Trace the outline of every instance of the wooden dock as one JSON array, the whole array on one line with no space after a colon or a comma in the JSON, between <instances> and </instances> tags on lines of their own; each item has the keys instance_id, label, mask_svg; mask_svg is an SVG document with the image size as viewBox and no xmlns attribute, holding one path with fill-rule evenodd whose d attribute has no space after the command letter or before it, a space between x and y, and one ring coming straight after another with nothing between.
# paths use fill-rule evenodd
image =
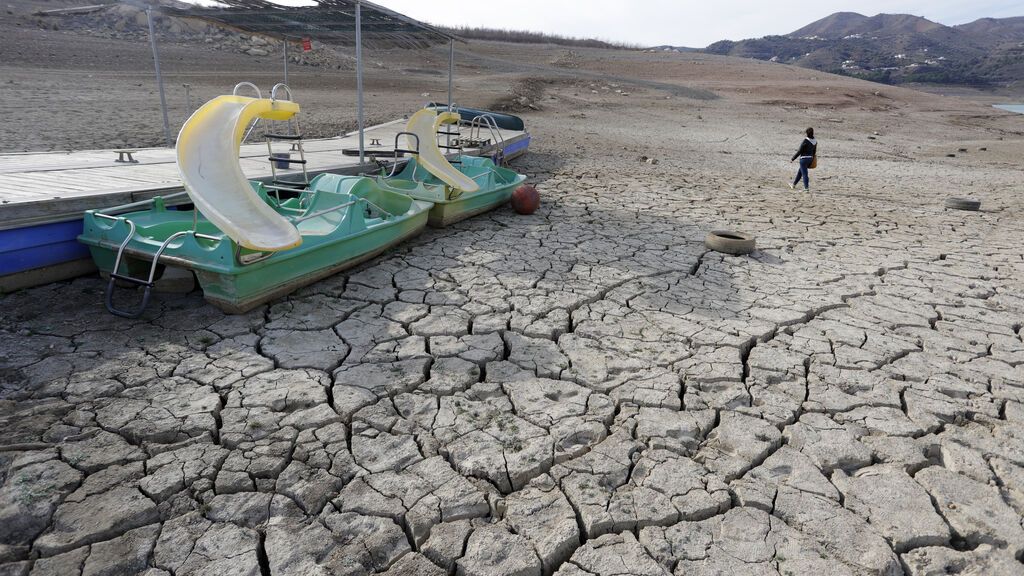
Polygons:
<instances>
[{"instance_id":1,"label":"wooden dock","mask_svg":"<svg viewBox=\"0 0 1024 576\"><path fill-rule=\"evenodd\" d=\"M40 224L80 219L85 210L111 207L183 190L176 163L175 150L166 148L137 149L133 154L136 163L118 163L116 150L0 154L0 230L10 230ZM349 174L375 173L379 167L369 158L360 166L358 156L344 156L343 149L358 149L358 135L351 133L341 137L303 140L309 175L325 172ZM241 146L240 164L245 175L253 180L270 180L271 172L265 141ZM392 148L397 134L404 129L404 119L368 128L364 132L365 148ZM524 132L502 131L504 146L510 150L530 137ZM493 154L500 146L494 143L482 149L469 149L464 152L473 155ZM296 170L278 170L278 174L292 180L301 172ZM288 151L288 143L275 142L274 153ZM380 146L370 144L379 140Z\"/></svg>"},{"instance_id":2,"label":"wooden dock","mask_svg":"<svg viewBox=\"0 0 1024 576\"><path fill-rule=\"evenodd\" d=\"M119 153L114 149L90 151L0 154L0 293L80 275L93 269L87 250L75 240L81 229L82 212L91 209L106 209L184 190L177 166L175 150L167 148L133 149L134 163L118 162ZM358 133L351 133L340 137L302 140L308 176L326 172L344 174L376 174L380 168L369 155L361 165L357 155L345 155L344 150L358 150ZM268 181L273 178L266 143L254 134L249 143L241 147L239 165L250 180ZM500 149L507 160L526 152L530 139L528 132L501 130L500 137L481 147L462 150L469 155L495 155ZM396 136L405 129L405 120L397 120L364 130L366 151L393 149ZM278 170L277 179L301 181L301 169ZM274 155L289 152L289 142L274 142ZM390 163L393 156L381 157Z\"/></svg>"}]
</instances>

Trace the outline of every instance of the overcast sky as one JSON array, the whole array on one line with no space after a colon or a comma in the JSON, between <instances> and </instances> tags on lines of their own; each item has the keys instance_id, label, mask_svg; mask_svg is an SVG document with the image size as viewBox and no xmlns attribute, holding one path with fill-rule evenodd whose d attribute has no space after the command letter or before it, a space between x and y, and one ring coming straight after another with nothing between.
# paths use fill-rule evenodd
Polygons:
<instances>
[{"instance_id":1,"label":"overcast sky","mask_svg":"<svg viewBox=\"0 0 1024 576\"><path fill-rule=\"evenodd\" d=\"M1024 4L1019 0L859 0L855 3L829 0L775 0L767 2L739 0L513 0L506 2L490 0L374 0L379 4L427 22L449 25L467 25L547 32L580 37L593 37L648 46L664 44L701 47L722 39L736 40L775 34L786 34L837 11L853 11L870 16L880 12L914 14L948 25L960 24L984 17L1024 16Z\"/></svg>"}]
</instances>

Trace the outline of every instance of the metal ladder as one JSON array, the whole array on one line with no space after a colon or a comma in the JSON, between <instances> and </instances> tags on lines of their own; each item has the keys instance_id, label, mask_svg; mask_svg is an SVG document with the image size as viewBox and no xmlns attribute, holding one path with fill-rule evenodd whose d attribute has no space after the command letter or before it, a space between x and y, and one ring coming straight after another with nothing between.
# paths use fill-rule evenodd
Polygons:
<instances>
[{"instance_id":1,"label":"metal ladder","mask_svg":"<svg viewBox=\"0 0 1024 576\"><path fill-rule=\"evenodd\" d=\"M222 241L221 237L198 233L195 229L176 232L163 241L153 257L147 279L137 278L119 273L120 266L123 259L125 250L135 234L136 228L135 223L127 218L95 212L93 216L115 221L124 221L130 229L119 247L106 289L104 302L108 311L117 316L131 319L139 317L147 307L151 297L151 291L155 284L155 277L161 256L171 243L180 238L191 234L195 237L213 241ZM120 280L145 287L140 305L135 310L123 310L115 307L112 301L116 280ZM157 197L148 202L158 203L162 206L163 198Z\"/></svg>"},{"instance_id":2,"label":"metal ladder","mask_svg":"<svg viewBox=\"0 0 1024 576\"><path fill-rule=\"evenodd\" d=\"M284 132L270 132L264 126L264 136L267 147L272 176L270 184L264 186L269 190L273 191L278 202L282 201L279 192L283 191L301 195L307 192L310 181L307 169L307 161L304 153L303 138L297 118L293 117L285 121L287 125ZM278 170L281 164L300 164L302 173L302 181L283 180L278 177ZM285 100L292 101L292 94L289 87L281 82L272 87L271 100L278 100L277 94L278 90L284 90L288 96ZM273 147L274 142L290 142L289 152L284 155L275 154ZM291 158L291 152L298 152L298 159Z\"/></svg>"},{"instance_id":3,"label":"metal ladder","mask_svg":"<svg viewBox=\"0 0 1024 576\"><path fill-rule=\"evenodd\" d=\"M490 141L495 143L497 150L492 158L498 166L502 166L505 162L504 153L504 139L494 117L489 114L483 114L475 117L470 123L469 137L472 141L479 142L483 142L482 133L482 128L487 128L491 137Z\"/></svg>"}]
</instances>

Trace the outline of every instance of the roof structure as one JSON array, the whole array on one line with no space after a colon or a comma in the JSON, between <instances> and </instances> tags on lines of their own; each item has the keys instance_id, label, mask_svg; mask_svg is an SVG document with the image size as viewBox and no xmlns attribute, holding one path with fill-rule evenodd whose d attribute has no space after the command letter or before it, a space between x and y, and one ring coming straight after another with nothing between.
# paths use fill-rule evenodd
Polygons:
<instances>
[{"instance_id":1,"label":"roof structure","mask_svg":"<svg viewBox=\"0 0 1024 576\"><path fill-rule=\"evenodd\" d=\"M307 37L326 43L342 45L354 45L356 32L356 4L361 4L361 31L363 43L367 45L396 46L418 46L446 43L452 40L463 42L460 38L429 25L370 2L353 0L314 0L315 6L286 6L262 0L217 0L225 7L190 7L186 8L160 7L161 11L173 16L201 19L248 33L289 40L296 40Z\"/></svg>"}]
</instances>

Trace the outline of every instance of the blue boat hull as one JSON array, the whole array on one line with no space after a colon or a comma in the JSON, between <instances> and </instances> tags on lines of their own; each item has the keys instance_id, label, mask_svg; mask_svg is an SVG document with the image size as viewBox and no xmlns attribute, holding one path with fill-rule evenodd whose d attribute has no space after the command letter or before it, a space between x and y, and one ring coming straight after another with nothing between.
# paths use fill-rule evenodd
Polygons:
<instances>
[{"instance_id":1,"label":"blue boat hull","mask_svg":"<svg viewBox=\"0 0 1024 576\"><path fill-rule=\"evenodd\" d=\"M45 267L75 259L89 258L88 248L77 242L76 238L82 232L83 224L82 219L66 222L40 224L33 227L0 231L0 277L33 269Z\"/></svg>"}]
</instances>

